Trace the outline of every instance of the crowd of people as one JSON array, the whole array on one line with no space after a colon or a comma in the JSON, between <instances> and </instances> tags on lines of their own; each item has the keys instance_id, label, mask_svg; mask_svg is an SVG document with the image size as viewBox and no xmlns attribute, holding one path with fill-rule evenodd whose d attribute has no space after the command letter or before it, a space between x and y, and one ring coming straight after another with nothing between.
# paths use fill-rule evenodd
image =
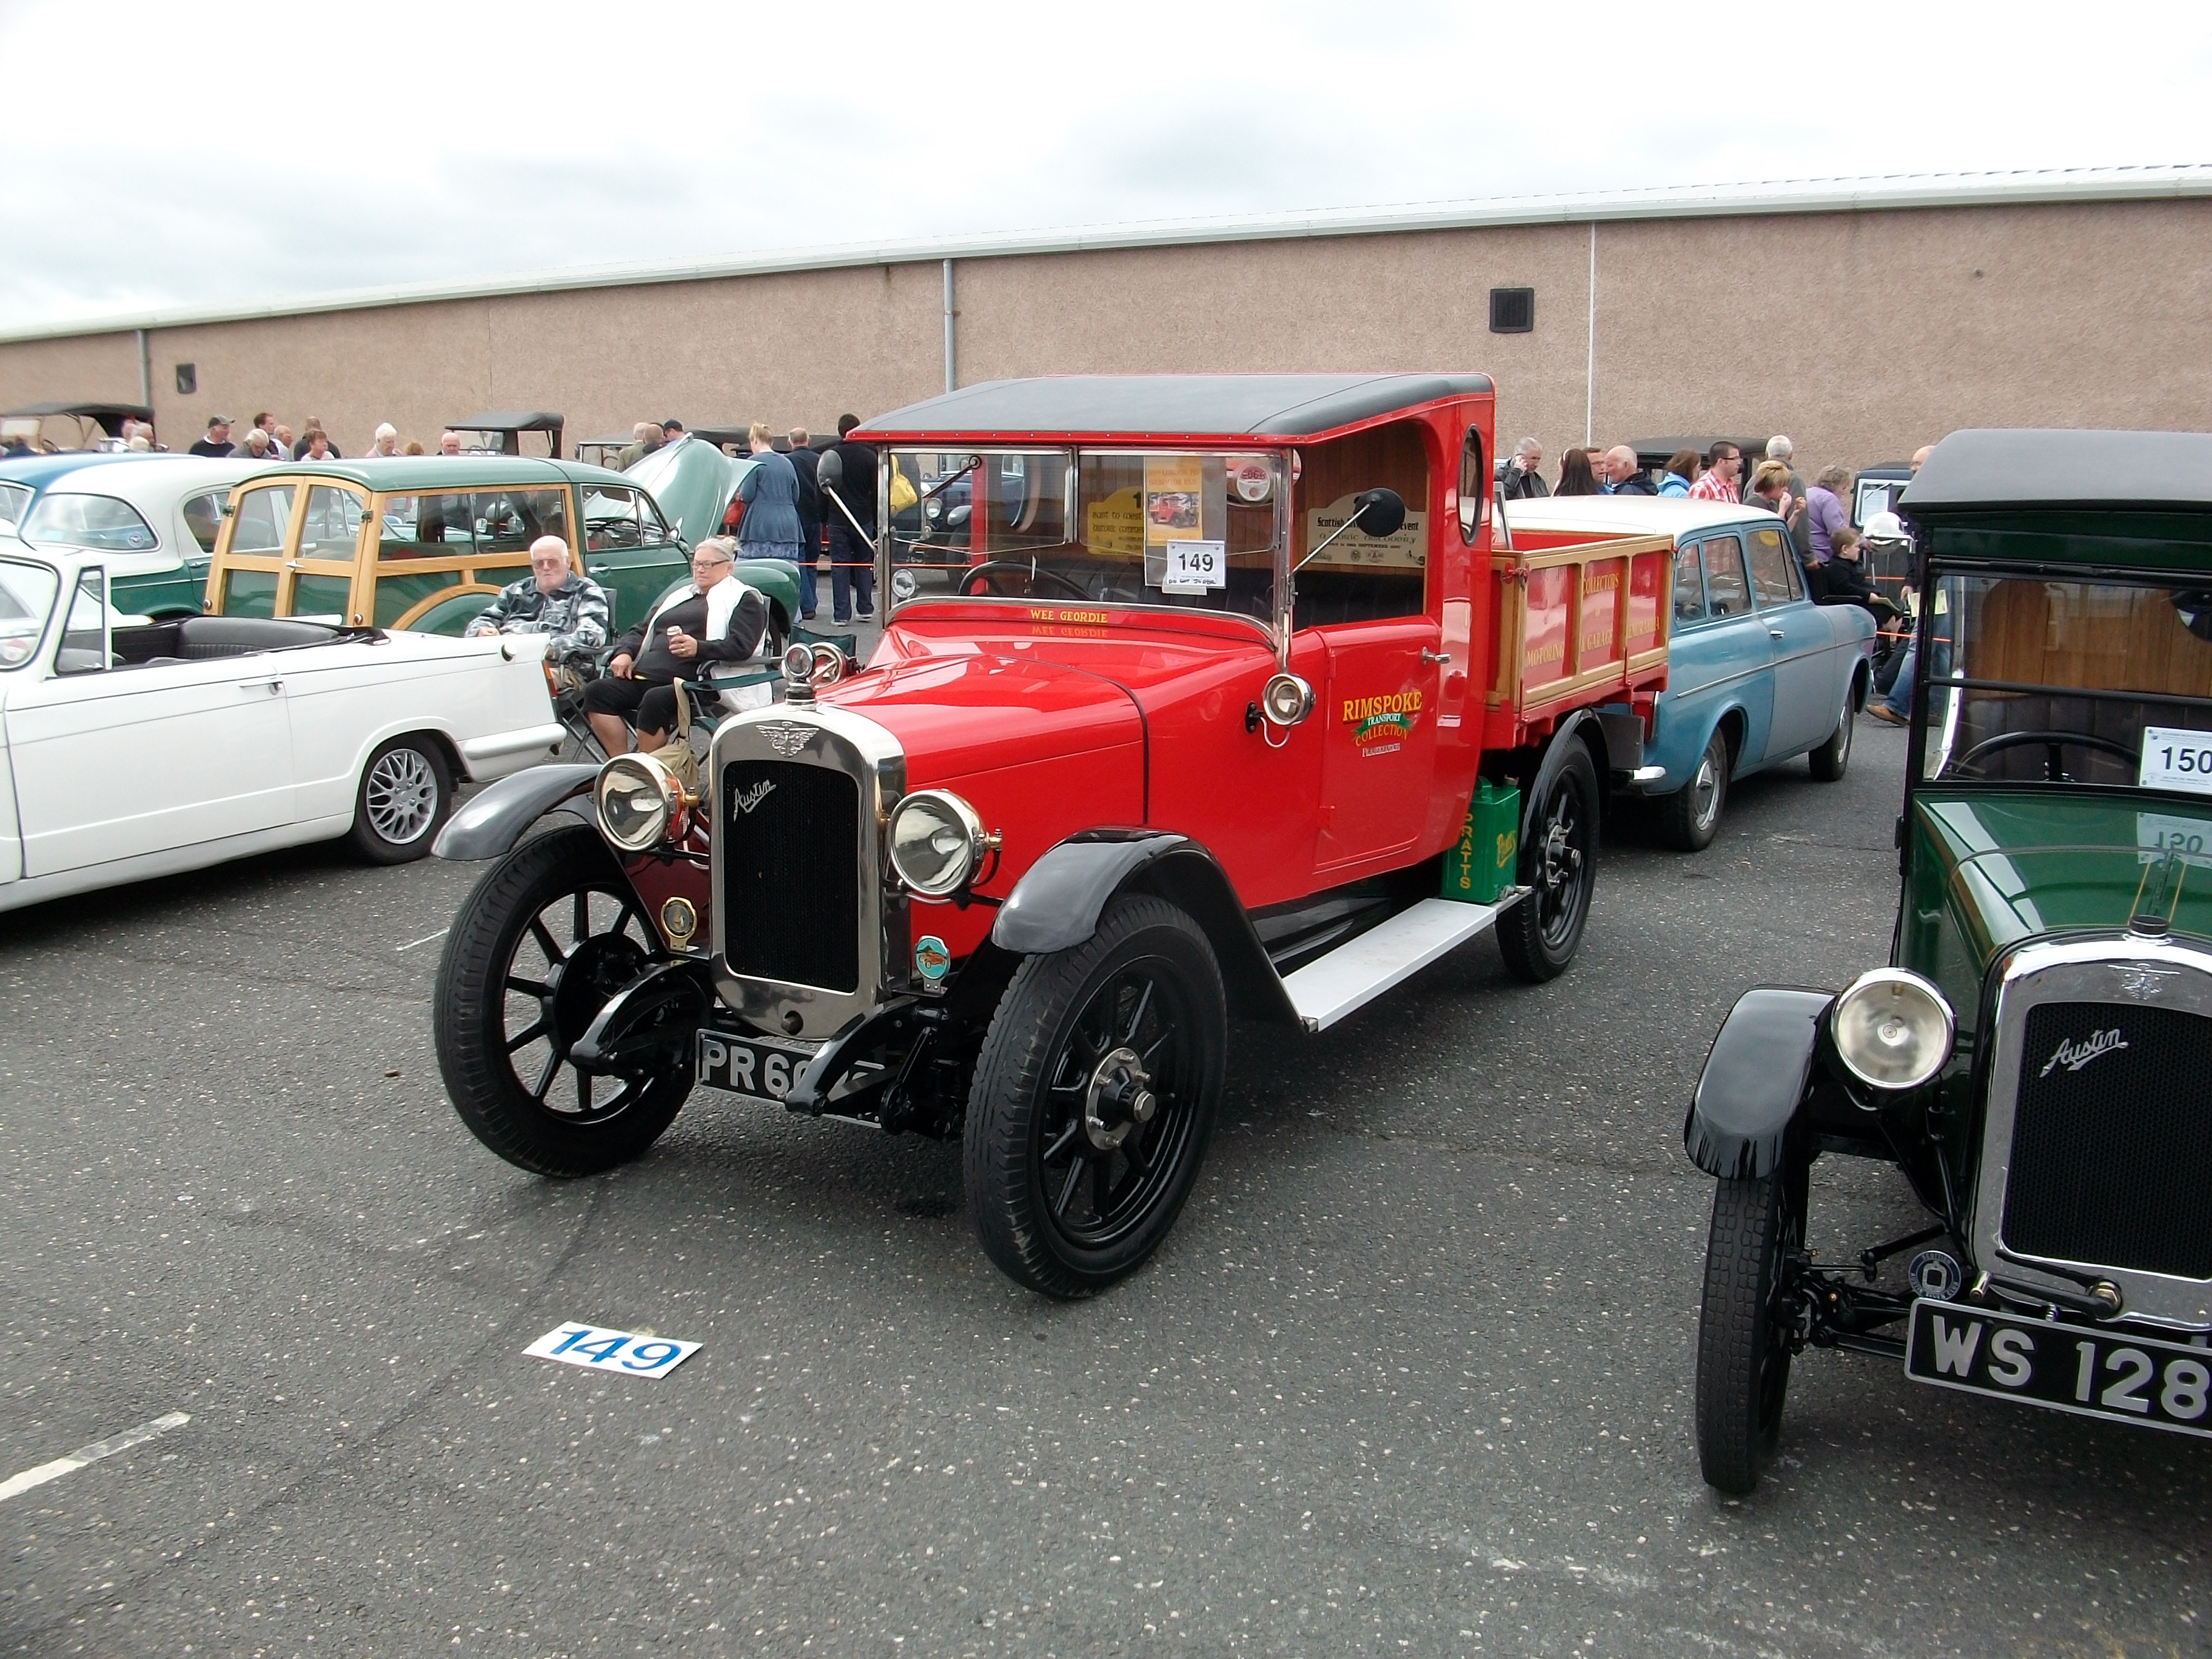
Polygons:
<instances>
[{"instance_id":1,"label":"crowd of people","mask_svg":"<svg viewBox=\"0 0 2212 1659\"><path fill-rule=\"evenodd\" d=\"M1541 473L1543 446L1534 438L1522 438L1502 468L1497 494L1504 501L1602 495L1688 499L1759 507L1784 520L1806 571L1808 593L1816 599L1878 605L1859 568L1862 536L1851 528L1847 499L1854 481L1850 468L1834 465L1821 471L1809 486L1794 468L1794 442L1783 434L1769 439L1761 459L1747 471L1741 447L1726 440L1715 441L1704 453L1686 447L1670 456L1655 482L1629 445L1569 448L1562 458L1556 483L1547 483ZM1910 465L1916 473L1930 450L1925 446L1914 454Z\"/></svg>"},{"instance_id":2,"label":"crowd of people","mask_svg":"<svg viewBox=\"0 0 2212 1659\"><path fill-rule=\"evenodd\" d=\"M819 559L830 559L835 622L873 619L873 550L867 529L876 513L877 458L873 447L849 438L861 422L850 414L840 417L837 439L817 446L805 428L791 428L779 442L764 422L750 426L745 445L753 463L740 481L720 535L707 538L692 551L690 579L622 635L611 639L610 607L603 588L576 567L568 544L556 536L542 537L531 547L531 573L504 588L465 630L471 635L525 632L547 635L547 660L561 689L571 694L605 753L659 750L668 741L682 706L677 687L714 663L745 661L757 650L769 623L766 602L736 574L748 559L787 560L799 569L801 620L817 616ZM617 465L623 471L690 434L680 421L638 423Z\"/></svg>"},{"instance_id":3,"label":"crowd of people","mask_svg":"<svg viewBox=\"0 0 2212 1659\"><path fill-rule=\"evenodd\" d=\"M875 523L878 459L874 447L852 441L849 434L862 423L849 412L838 419L836 438L817 441L806 428L794 427L778 436L765 422L750 425L745 444L752 462L725 518L724 530L734 538L739 559L771 558L793 562L799 571L801 621L812 622L818 614L819 562L826 556L830 563L833 623L842 626L875 619L872 535L866 527ZM617 454L617 466L623 471L689 434L682 421L636 422L632 443Z\"/></svg>"},{"instance_id":4,"label":"crowd of people","mask_svg":"<svg viewBox=\"0 0 2212 1659\"><path fill-rule=\"evenodd\" d=\"M319 416L308 416L299 431L279 422L271 412L261 411L240 434L232 416L221 414L210 416L200 437L189 445L185 453L201 457L254 459L278 462L344 459ZM153 422L125 416L115 437L98 446L124 453L168 453L169 447L161 441ZM388 422L378 424L364 454L373 456L420 456L429 453L420 440L402 441L396 428ZM440 434L435 453L453 457L465 453L461 434L449 430ZM9 458L34 453L27 434L11 436L0 455Z\"/></svg>"}]
</instances>

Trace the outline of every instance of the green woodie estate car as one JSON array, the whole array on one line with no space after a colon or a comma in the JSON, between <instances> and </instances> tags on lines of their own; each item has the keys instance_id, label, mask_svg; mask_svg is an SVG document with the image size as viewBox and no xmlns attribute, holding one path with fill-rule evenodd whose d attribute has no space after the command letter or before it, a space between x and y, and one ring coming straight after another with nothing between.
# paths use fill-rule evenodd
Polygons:
<instances>
[{"instance_id":1,"label":"green woodie estate car","mask_svg":"<svg viewBox=\"0 0 2212 1659\"><path fill-rule=\"evenodd\" d=\"M727 457L707 444L687 444L697 451L696 465L676 469L666 479L686 498L684 515L672 524L653 492L620 472L560 459L487 455L435 456L290 463L242 480L231 492L208 578L205 609L227 616L338 617L345 623L459 635L501 586L528 573L528 545L548 532L567 539L587 573L606 590L617 630L641 618L672 585L687 579L690 546L718 525L737 475ZM767 650L777 650L799 616L797 568L784 561L744 561L738 574L767 599L771 620Z\"/></svg>"},{"instance_id":2,"label":"green woodie estate car","mask_svg":"<svg viewBox=\"0 0 2212 1659\"><path fill-rule=\"evenodd\" d=\"M1880 1355L1920 1382L2182 1433L2212 1434L2212 434L2021 430L1957 432L1936 447L1900 504L1918 531L1917 629L1898 913L1890 959L1840 992L1757 988L1737 1001L1714 1042L1685 1126L1690 1158L1718 1180L1708 1248L1697 1362L1696 1431L1705 1479L1725 1492L1748 1492L1778 1443L1791 1358L1808 1346ZM1854 1253L1831 1238L1808 1254L1809 1169L1824 1152L1893 1161L1930 1214L1926 1227Z\"/></svg>"}]
</instances>

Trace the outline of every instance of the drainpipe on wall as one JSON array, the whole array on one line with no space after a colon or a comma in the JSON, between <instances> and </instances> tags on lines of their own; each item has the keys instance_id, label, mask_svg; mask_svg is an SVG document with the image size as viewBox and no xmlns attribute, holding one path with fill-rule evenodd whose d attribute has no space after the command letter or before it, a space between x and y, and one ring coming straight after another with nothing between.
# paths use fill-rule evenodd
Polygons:
<instances>
[{"instance_id":1,"label":"drainpipe on wall","mask_svg":"<svg viewBox=\"0 0 2212 1659\"><path fill-rule=\"evenodd\" d=\"M942 264L945 391L950 394L957 386L954 261L948 258Z\"/></svg>"},{"instance_id":2,"label":"drainpipe on wall","mask_svg":"<svg viewBox=\"0 0 2212 1659\"><path fill-rule=\"evenodd\" d=\"M1594 219L1589 224L1588 302L1586 347L1586 398L1585 447L1594 444L1595 286L1597 265L1597 223Z\"/></svg>"},{"instance_id":3,"label":"drainpipe on wall","mask_svg":"<svg viewBox=\"0 0 2212 1659\"><path fill-rule=\"evenodd\" d=\"M149 352L150 349L148 329L141 327L135 330L137 349L140 404L152 407Z\"/></svg>"}]
</instances>

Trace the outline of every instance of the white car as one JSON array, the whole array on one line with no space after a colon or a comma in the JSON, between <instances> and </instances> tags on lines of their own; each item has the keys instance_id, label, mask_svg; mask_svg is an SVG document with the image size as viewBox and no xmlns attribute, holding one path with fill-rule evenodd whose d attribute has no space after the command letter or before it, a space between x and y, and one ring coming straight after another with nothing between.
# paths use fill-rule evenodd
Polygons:
<instances>
[{"instance_id":1,"label":"white car","mask_svg":"<svg viewBox=\"0 0 2212 1659\"><path fill-rule=\"evenodd\" d=\"M0 538L0 911L108 884L192 869L277 847L344 836L369 860L393 864L424 855L450 811L457 780L496 779L547 757L562 741L543 669L544 639L527 635L471 640L276 619L194 616L147 623L122 615L109 603L107 567L98 554L40 552L13 538Z\"/></svg>"},{"instance_id":2,"label":"white car","mask_svg":"<svg viewBox=\"0 0 2212 1659\"><path fill-rule=\"evenodd\" d=\"M100 454L44 478L35 488L23 488L14 532L33 547L49 553L80 549L104 555L115 605L124 613L163 618L200 611L212 550L231 485L270 467L267 460L161 454Z\"/></svg>"}]
</instances>

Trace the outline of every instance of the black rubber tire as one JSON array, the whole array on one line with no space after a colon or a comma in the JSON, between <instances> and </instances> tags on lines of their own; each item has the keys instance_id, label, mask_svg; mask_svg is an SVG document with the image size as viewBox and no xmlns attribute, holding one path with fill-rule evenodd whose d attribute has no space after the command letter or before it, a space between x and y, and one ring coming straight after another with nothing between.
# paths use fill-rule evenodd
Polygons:
<instances>
[{"instance_id":1,"label":"black rubber tire","mask_svg":"<svg viewBox=\"0 0 2212 1659\"><path fill-rule=\"evenodd\" d=\"M440 742L424 734L410 734L388 740L372 753L357 783L355 815L347 841L356 854L373 864L394 865L420 859L428 853L453 807L453 772ZM407 834L388 833L400 826L392 820L395 811L405 812ZM419 816L420 791L429 791L428 817ZM416 805L410 805L401 796L411 797Z\"/></svg>"},{"instance_id":2,"label":"black rubber tire","mask_svg":"<svg viewBox=\"0 0 2212 1659\"><path fill-rule=\"evenodd\" d=\"M1732 757L1725 732L1717 727L1711 737L1689 782L1661 802L1658 825L1662 837L1669 847L1683 852L1701 852L1714 841L1725 806Z\"/></svg>"},{"instance_id":3,"label":"black rubber tire","mask_svg":"<svg viewBox=\"0 0 2212 1659\"><path fill-rule=\"evenodd\" d=\"M601 1173L638 1157L655 1141L685 1102L694 1082L688 1063L638 1081L635 1097L596 1118L568 1118L534 1096L511 1061L509 983L525 935L549 907L580 892L605 896L627 908L609 936L623 933L635 916L640 931L614 968L659 950L617 865L595 829L575 823L528 839L489 869L467 897L448 933L433 994L434 1048L449 1098L465 1123L483 1145L517 1167L547 1176L574 1177ZM567 1049L607 1000L597 994L561 1003L559 976L549 972L540 1012L550 1065L542 1075L558 1082Z\"/></svg>"},{"instance_id":4,"label":"black rubber tire","mask_svg":"<svg viewBox=\"0 0 2212 1659\"><path fill-rule=\"evenodd\" d=\"M964 1134L964 1182L980 1239L989 1258L1016 1282L1046 1295L1067 1299L1100 1291L1139 1267L1161 1243L1188 1196L1208 1146L1225 1072L1226 1003L1217 960L1205 934L1184 912L1155 896L1126 896L1109 903L1091 940L1066 951L1025 958L999 1002L971 1085ZM1147 979L1160 989L1181 1040L1155 1043L1150 1061L1163 1103L1151 1122L1130 1131L1126 1145L1144 1149L1146 1162L1089 1151L1066 1079L1103 1051L1085 1028L1102 995L1120 999L1123 987ZM1062 1218L1085 1184L1101 1237L1086 1242ZM1108 1006L1106 1038L1120 1047L1143 1042L1144 1006L1137 1007L1126 1044L1117 1039L1122 1004ZM1109 1224L1110 1197L1122 1181L1133 1182L1130 1213ZM1062 1147L1069 1159L1055 1199L1045 1171Z\"/></svg>"},{"instance_id":5,"label":"black rubber tire","mask_svg":"<svg viewBox=\"0 0 2212 1659\"><path fill-rule=\"evenodd\" d=\"M1698 1334L1696 1381L1696 1435L1702 1474L1709 1485L1732 1496L1747 1495L1756 1487L1761 1470L1778 1448L1791 1358L1785 1331L1773 1320L1774 1294L1784 1257L1803 1239L1803 1183L1779 1170L1767 1177L1717 1182L1709 1238Z\"/></svg>"},{"instance_id":6,"label":"black rubber tire","mask_svg":"<svg viewBox=\"0 0 2212 1659\"><path fill-rule=\"evenodd\" d=\"M1528 983L1542 983L1556 977L1571 964L1585 927L1595 886L1599 845L1599 794L1596 769L1584 744L1571 736L1570 747L1529 818L1533 828L1520 852L1519 880L1533 890L1501 914L1495 929L1501 955L1509 971ZM1554 826L1562 831L1559 847L1547 852Z\"/></svg>"},{"instance_id":7,"label":"black rubber tire","mask_svg":"<svg viewBox=\"0 0 2212 1659\"><path fill-rule=\"evenodd\" d=\"M1810 774L1816 781L1833 782L1841 781L1845 775L1850 755L1860 697L1858 675L1856 671L1847 686L1844 700L1836 727L1823 743L1808 753Z\"/></svg>"}]
</instances>

